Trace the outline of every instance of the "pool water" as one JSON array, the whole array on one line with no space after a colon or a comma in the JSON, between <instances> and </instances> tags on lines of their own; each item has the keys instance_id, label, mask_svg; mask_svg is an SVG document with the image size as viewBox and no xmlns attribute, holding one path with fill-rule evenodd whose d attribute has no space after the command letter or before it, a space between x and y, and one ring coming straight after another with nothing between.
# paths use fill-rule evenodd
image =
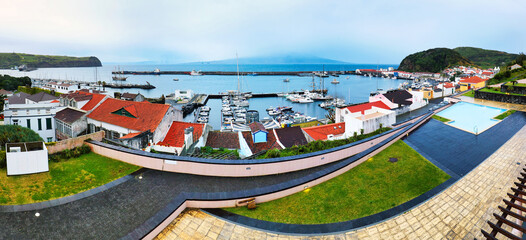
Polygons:
<instances>
[{"instance_id":1,"label":"pool water","mask_svg":"<svg viewBox=\"0 0 526 240\"><path fill-rule=\"evenodd\" d=\"M439 116L452 120L452 121L445 123L450 125L472 133L478 134L488 129L500 121L493 118L508 110L505 109L497 108L470 103L464 102L459 102L448 108L436 114Z\"/></svg>"}]
</instances>

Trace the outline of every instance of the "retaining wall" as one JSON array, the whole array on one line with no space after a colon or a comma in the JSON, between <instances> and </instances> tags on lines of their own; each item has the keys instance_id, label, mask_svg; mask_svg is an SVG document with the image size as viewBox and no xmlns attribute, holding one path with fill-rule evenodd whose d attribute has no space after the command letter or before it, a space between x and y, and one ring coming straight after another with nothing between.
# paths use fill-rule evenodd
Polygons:
<instances>
[{"instance_id":1,"label":"retaining wall","mask_svg":"<svg viewBox=\"0 0 526 240\"><path fill-rule=\"evenodd\" d=\"M97 141L101 141L104 137L104 131L101 131L89 134L80 136L73 138L71 138L57 142L55 143L57 144L47 146L48 152L48 154L52 154L58 152L63 151L67 149L70 149L81 146L84 144L85 140L90 139Z\"/></svg>"}]
</instances>

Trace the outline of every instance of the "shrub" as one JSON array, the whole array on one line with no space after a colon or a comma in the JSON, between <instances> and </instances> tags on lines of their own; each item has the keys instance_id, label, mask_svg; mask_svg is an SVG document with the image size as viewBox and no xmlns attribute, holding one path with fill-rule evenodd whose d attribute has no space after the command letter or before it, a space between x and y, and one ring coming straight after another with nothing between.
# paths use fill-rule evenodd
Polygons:
<instances>
[{"instance_id":1,"label":"shrub","mask_svg":"<svg viewBox=\"0 0 526 240\"><path fill-rule=\"evenodd\" d=\"M0 150L0 168L5 168L6 166L6 151Z\"/></svg>"},{"instance_id":2,"label":"shrub","mask_svg":"<svg viewBox=\"0 0 526 240\"><path fill-rule=\"evenodd\" d=\"M87 145L82 145L82 146L71 149L67 149L63 151L52 154L48 156L49 161L56 162L68 160L71 158L76 158L91 152L91 148Z\"/></svg>"}]
</instances>

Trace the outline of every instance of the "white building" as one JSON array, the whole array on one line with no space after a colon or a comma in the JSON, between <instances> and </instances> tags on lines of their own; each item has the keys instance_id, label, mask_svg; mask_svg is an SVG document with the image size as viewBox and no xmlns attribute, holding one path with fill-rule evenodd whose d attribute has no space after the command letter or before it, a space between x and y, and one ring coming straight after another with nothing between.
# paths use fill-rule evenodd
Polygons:
<instances>
[{"instance_id":1,"label":"white building","mask_svg":"<svg viewBox=\"0 0 526 240\"><path fill-rule=\"evenodd\" d=\"M17 93L7 99L4 106L4 118L5 116L4 124L9 125L18 125L32 129L46 142L51 142L56 141L55 134L55 123L53 119L56 113L59 109L59 104L58 97L41 92L36 94L31 95L24 93Z\"/></svg>"},{"instance_id":2,"label":"white building","mask_svg":"<svg viewBox=\"0 0 526 240\"><path fill-rule=\"evenodd\" d=\"M384 93L378 93L372 94L369 98L369 102L381 101L385 104L398 115L411 111L418 109L428 104L427 100L424 97L423 92L414 91L409 93L407 90L398 90L390 90Z\"/></svg>"},{"instance_id":3,"label":"white building","mask_svg":"<svg viewBox=\"0 0 526 240\"><path fill-rule=\"evenodd\" d=\"M183 99L190 99L194 96L194 92L191 90L175 90L174 100Z\"/></svg>"},{"instance_id":4,"label":"white building","mask_svg":"<svg viewBox=\"0 0 526 240\"><path fill-rule=\"evenodd\" d=\"M363 129L365 135L366 134L374 131L380 128L380 124L383 127L391 127L396 121L396 115L395 111L391 111L389 106L380 101L367 103L341 108L337 108L335 114L336 114L335 119L337 123L345 122L345 137L350 137L354 135L354 133L361 134L361 129Z\"/></svg>"}]
</instances>

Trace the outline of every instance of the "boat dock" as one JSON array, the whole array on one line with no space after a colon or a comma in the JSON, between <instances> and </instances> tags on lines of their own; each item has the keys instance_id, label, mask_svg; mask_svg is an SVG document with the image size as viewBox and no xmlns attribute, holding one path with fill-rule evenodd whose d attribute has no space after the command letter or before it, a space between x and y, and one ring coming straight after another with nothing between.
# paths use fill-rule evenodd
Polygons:
<instances>
[{"instance_id":1,"label":"boat dock","mask_svg":"<svg viewBox=\"0 0 526 240\"><path fill-rule=\"evenodd\" d=\"M114 71L113 74L132 75L233 75L237 75L238 72L232 71L199 71L198 74L191 74L194 72L188 71ZM307 71L269 71L267 72L239 72L239 76L240 75L247 76L256 76L260 75L265 76L277 76L281 75L288 76L311 76L317 72ZM355 71L329 71L325 74L335 76L349 74L353 74Z\"/></svg>"}]
</instances>

